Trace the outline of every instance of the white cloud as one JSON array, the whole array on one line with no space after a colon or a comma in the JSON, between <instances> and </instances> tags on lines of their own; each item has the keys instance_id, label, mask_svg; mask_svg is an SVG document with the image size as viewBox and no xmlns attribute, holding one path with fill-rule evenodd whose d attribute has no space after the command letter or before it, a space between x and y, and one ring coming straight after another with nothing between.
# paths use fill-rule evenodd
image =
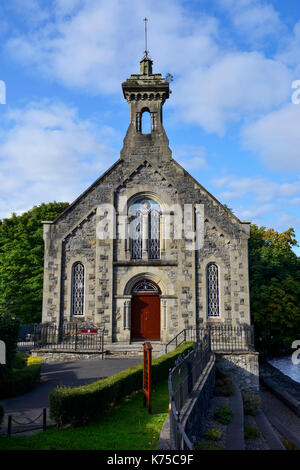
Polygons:
<instances>
[{"instance_id":1,"label":"white cloud","mask_svg":"<svg viewBox=\"0 0 300 470\"><path fill-rule=\"evenodd\" d=\"M218 194L223 199L241 199L249 196L254 200L261 203L267 203L276 199L286 199L300 194L300 179L291 183L280 183L272 181L267 178L259 177L255 178L251 177L244 177L242 178L231 175L225 175L215 179L212 181L214 186L217 188L227 187L225 191Z\"/></svg>"},{"instance_id":2,"label":"white cloud","mask_svg":"<svg viewBox=\"0 0 300 470\"><path fill-rule=\"evenodd\" d=\"M268 114L259 119L255 122L245 127L242 134L243 143L245 147L261 154L266 164L272 169L283 171L300 171L300 134L299 130L300 116L300 105L288 104L279 109Z\"/></svg>"},{"instance_id":3,"label":"white cloud","mask_svg":"<svg viewBox=\"0 0 300 470\"><path fill-rule=\"evenodd\" d=\"M273 181L268 178L262 177L240 177L230 174L226 174L212 180L212 185L220 191L215 195L220 201L227 204L241 220L248 220L259 225L270 226L278 230L285 230L291 226L296 228L300 228L300 220L297 214L298 209L300 206L300 179L295 178L292 182L285 183Z\"/></svg>"},{"instance_id":4,"label":"white cloud","mask_svg":"<svg viewBox=\"0 0 300 470\"><path fill-rule=\"evenodd\" d=\"M281 42L280 49L276 57L280 61L291 67L295 68L295 78L299 78L300 70L299 58L300 54L300 20L294 26L292 33L287 35L283 37Z\"/></svg>"},{"instance_id":5,"label":"white cloud","mask_svg":"<svg viewBox=\"0 0 300 470\"><path fill-rule=\"evenodd\" d=\"M187 121L199 123L207 132L217 132L222 135L229 123L239 121L246 116L255 115L259 112L267 111L286 100L289 95L291 79L288 71L281 63L265 58L261 53L254 52L250 53L231 53L227 54L207 68L198 68L181 78L176 85L174 104L182 109L182 114Z\"/></svg>"},{"instance_id":6,"label":"white cloud","mask_svg":"<svg viewBox=\"0 0 300 470\"><path fill-rule=\"evenodd\" d=\"M113 130L109 128L98 129L91 121L84 121L79 119L75 110L61 103L45 102L41 104L32 104L24 109L11 110L6 116L10 129L0 136L0 163L1 167L0 184L1 188L0 209L0 217L9 216L12 211L20 212L28 209L34 204L51 200L71 201L86 189L87 184L95 180L112 161L116 160L109 144Z\"/></svg>"},{"instance_id":7,"label":"white cloud","mask_svg":"<svg viewBox=\"0 0 300 470\"><path fill-rule=\"evenodd\" d=\"M198 146L186 145L178 146L174 148L173 156L182 166L188 170L196 170L201 169L207 167L206 155L206 151L204 147Z\"/></svg>"},{"instance_id":8,"label":"white cloud","mask_svg":"<svg viewBox=\"0 0 300 470\"><path fill-rule=\"evenodd\" d=\"M218 0L218 4L226 10L235 28L242 36L245 41L251 44L256 45L267 37L273 35L279 35L282 31L284 27L279 17L278 13L275 9L272 4L258 0Z\"/></svg>"},{"instance_id":9,"label":"white cloud","mask_svg":"<svg viewBox=\"0 0 300 470\"><path fill-rule=\"evenodd\" d=\"M175 77L170 105L176 106L178 119L198 124L207 131L223 134L231 122L238 122L246 115L269 110L283 102L290 91L291 78L285 65L275 60L268 59L261 53L232 51L224 46L218 18L197 12L192 14L180 0L163 0L157 9L156 3L149 0L133 0L126 2L119 0L88 0L82 4L75 0L56 0L56 17L27 33L14 34L6 43L6 52L20 62L37 68L39 72L58 81L68 87L80 87L91 93L109 94L120 93L120 85L131 73L138 72L138 62L144 49L142 18L146 15L152 19L149 25L149 41L150 53L155 58L154 71L172 72Z\"/></svg>"}]
</instances>

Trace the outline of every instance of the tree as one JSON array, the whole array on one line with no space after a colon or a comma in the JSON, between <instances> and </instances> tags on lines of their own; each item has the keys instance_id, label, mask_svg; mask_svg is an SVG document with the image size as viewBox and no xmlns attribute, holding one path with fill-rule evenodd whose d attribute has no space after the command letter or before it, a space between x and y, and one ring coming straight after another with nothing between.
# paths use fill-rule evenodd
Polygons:
<instances>
[{"instance_id":1,"label":"tree","mask_svg":"<svg viewBox=\"0 0 300 470\"><path fill-rule=\"evenodd\" d=\"M43 264L44 252L43 231L42 220L54 220L68 205L68 203L54 202L46 204L44 203L39 206L35 206L27 212L19 216L14 214L9 218L4 219L0 221L0 314L9 313L14 316L22 323L41 322L43 281Z\"/></svg>"},{"instance_id":2,"label":"tree","mask_svg":"<svg viewBox=\"0 0 300 470\"><path fill-rule=\"evenodd\" d=\"M249 241L250 298L252 317L255 330L256 348L268 354L277 354L287 352L291 346L292 341L300 338L300 266L299 259L291 248L297 244L293 228L281 233L271 229L251 225L251 235Z\"/></svg>"}]
</instances>

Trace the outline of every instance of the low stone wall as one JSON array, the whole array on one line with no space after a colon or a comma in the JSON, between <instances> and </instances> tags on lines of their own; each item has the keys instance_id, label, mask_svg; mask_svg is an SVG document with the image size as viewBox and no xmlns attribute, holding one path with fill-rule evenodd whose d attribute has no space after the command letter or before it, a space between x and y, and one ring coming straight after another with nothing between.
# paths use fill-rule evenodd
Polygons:
<instances>
[{"instance_id":1,"label":"low stone wall","mask_svg":"<svg viewBox=\"0 0 300 470\"><path fill-rule=\"evenodd\" d=\"M78 360L102 359L102 354L98 352L93 353L79 352L67 352L39 350L33 350L31 353L32 357L41 357L44 363L49 363L68 362Z\"/></svg>"},{"instance_id":2,"label":"low stone wall","mask_svg":"<svg viewBox=\"0 0 300 470\"><path fill-rule=\"evenodd\" d=\"M243 391L259 392L259 363L258 361L259 353L255 351L241 351L243 352L220 353L216 353L216 367L222 372L231 376L234 381L239 387Z\"/></svg>"}]
</instances>

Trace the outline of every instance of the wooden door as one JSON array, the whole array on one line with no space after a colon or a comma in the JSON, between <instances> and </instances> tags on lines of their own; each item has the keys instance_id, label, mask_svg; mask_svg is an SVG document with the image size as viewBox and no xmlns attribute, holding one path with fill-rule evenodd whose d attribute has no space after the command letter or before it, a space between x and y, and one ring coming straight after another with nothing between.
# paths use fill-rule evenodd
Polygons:
<instances>
[{"instance_id":1,"label":"wooden door","mask_svg":"<svg viewBox=\"0 0 300 470\"><path fill-rule=\"evenodd\" d=\"M131 306L131 339L137 339L160 340L160 297L157 295L137 294L139 295L133 295Z\"/></svg>"}]
</instances>

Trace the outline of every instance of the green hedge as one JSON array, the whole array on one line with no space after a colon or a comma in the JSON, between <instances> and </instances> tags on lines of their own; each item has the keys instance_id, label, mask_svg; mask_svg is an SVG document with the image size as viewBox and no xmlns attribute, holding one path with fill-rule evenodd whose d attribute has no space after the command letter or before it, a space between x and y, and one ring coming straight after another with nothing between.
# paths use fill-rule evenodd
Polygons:
<instances>
[{"instance_id":1,"label":"green hedge","mask_svg":"<svg viewBox=\"0 0 300 470\"><path fill-rule=\"evenodd\" d=\"M112 376L87 385L73 388L67 387L59 387L49 394L50 408L50 417L60 426L70 424L76 426L85 424L107 409L110 406L119 402L128 395L142 389L142 374L143 366L141 364L137 366L131 367ZM175 359L181 354L191 348L193 343L189 342L184 344L167 354L153 360L152 363L152 375L153 383L157 383L167 378L170 370L174 365Z\"/></svg>"},{"instance_id":2,"label":"green hedge","mask_svg":"<svg viewBox=\"0 0 300 470\"><path fill-rule=\"evenodd\" d=\"M15 397L26 393L31 390L39 382L40 376L40 371L41 367L40 364L34 364L24 368L20 370L7 371L4 378L0 383L0 399Z\"/></svg>"}]
</instances>

